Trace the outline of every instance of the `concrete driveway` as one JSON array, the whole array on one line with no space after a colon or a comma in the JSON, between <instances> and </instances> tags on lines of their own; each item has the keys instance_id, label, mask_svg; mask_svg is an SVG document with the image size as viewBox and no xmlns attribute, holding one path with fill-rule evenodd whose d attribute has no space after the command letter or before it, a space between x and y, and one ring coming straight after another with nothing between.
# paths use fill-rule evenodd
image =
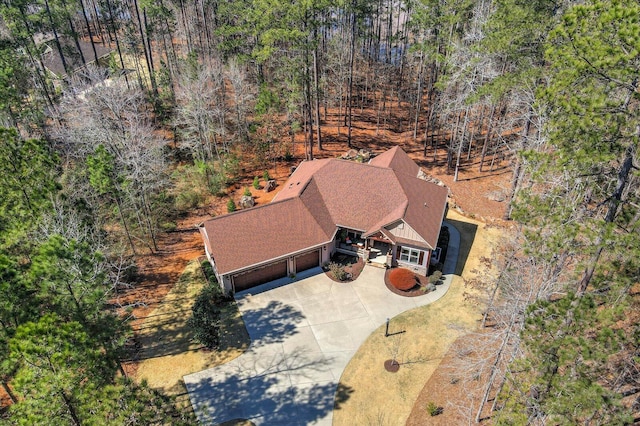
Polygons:
<instances>
[{"instance_id":1,"label":"concrete driveway","mask_svg":"<svg viewBox=\"0 0 640 426\"><path fill-rule=\"evenodd\" d=\"M349 397L349 390L338 386L340 376L357 349L371 333L391 318L407 310L434 302L445 294L449 287L458 256L459 234L453 226L449 225L451 232L450 243L444 270L444 283L433 292L413 298L404 297L391 293L384 284L384 269L366 266L357 280L350 283L337 283L331 280L318 268L308 271L291 284L289 279L266 284L236 295L237 302L252 342L248 350L238 358L224 365L185 376L184 380L194 409L202 424L215 424L238 418L250 420L257 425L332 425L333 408Z\"/></svg>"}]
</instances>

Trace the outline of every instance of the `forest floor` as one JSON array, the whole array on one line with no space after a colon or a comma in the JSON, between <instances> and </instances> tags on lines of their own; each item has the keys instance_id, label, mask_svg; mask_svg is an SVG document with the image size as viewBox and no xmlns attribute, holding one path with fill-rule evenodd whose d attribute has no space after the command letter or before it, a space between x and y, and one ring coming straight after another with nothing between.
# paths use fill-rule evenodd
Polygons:
<instances>
[{"instance_id":1,"label":"forest floor","mask_svg":"<svg viewBox=\"0 0 640 426\"><path fill-rule=\"evenodd\" d=\"M226 213L226 205L230 196L238 203L245 186L250 189L257 205L269 203L290 175L291 167L297 165L304 157L304 145L299 134L290 152L294 152L294 159L289 162L270 162L267 167L271 178L276 180L278 185L275 192L266 193L251 186L254 176L261 176L266 164L261 167L255 167L251 152L244 155L240 166L242 173L235 184L228 189L228 195L224 197L212 197L205 206L191 211L176 221L176 229L161 236L159 243L160 251L140 256L137 261L139 281L134 288L119 296L118 302L124 304L135 304L132 326L134 330L141 330L152 321L155 311L163 306L167 295L179 280L189 262L204 254L201 237L195 225L214 216ZM381 129L377 131L375 123L354 119L352 146L356 149L366 148L378 154L396 145L404 149L422 168L428 176L441 180L450 188L453 202L459 212L483 222L500 224L507 204L489 198L503 198L508 192L511 173L509 159L497 156L493 165L493 170L489 170L491 156L487 161L484 172L478 172L478 150L472 151L469 162L464 155L458 181L453 182L453 170L446 170L446 151L443 146L438 147L436 156L430 146L427 157L423 156L422 142L413 140L411 131L401 132ZM174 367L158 357L150 357L155 361L145 361L144 349L139 346L145 339L139 331L136 335L138 354L124 365L126 374L139 380L150 375L152 364L157 365L157 375L168 374ZM323 128L324 149L320 151L314 146L314 158L336 158L348 151L346 140L346 127L339 128L336 122L327 121ZM239 355L239 351L231 351L226 355L196 363L199 369L211 367ZM152 383L176 396L186 397L183 387L170 383ZM429 379L426 375L420 386ZM189 316L184 308L182 315Z\"/></svg>"}]
</instances>

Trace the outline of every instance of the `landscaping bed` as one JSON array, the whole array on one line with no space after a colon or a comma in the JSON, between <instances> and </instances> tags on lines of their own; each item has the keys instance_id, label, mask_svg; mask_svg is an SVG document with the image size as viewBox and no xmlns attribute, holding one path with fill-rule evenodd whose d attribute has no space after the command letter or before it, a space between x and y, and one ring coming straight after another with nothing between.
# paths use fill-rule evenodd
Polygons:
<instances>
[{"instance_id":1,"label":"landscaping bed","mask_svg":"<svg viewBox=\"0 0 640 426\"><path fill-rule=\"evenodd\" d=\"M334 281L339 282L349 282L357 279L364 267L364 260L358 257L341 254L337 254L332 257L330 262L322 267L328 277Z\"/></svg>"},{"instance_id":2,"label":"landscaping bed","mask_svg":"<svg viewBox=\"0 0 640 426\"><path fill-rule=\"evenodd\" d=\"M429 277L414 273L408 269L402 268L393 268L386 270L384 278L385 284L388 289L395 294L407 297L416 297L425 294L436 289L434 287L429 291L430 277ZM397 272L404 272L407 271L416 284L404 290L402 285L398 286L397 281L394 286L394 278L392 274L396 275ZM432 277L433 284L435 285L441 282L439 277L436 279ZM399 279L404 280L404 276Z\"/></svg>"}]
</instances>

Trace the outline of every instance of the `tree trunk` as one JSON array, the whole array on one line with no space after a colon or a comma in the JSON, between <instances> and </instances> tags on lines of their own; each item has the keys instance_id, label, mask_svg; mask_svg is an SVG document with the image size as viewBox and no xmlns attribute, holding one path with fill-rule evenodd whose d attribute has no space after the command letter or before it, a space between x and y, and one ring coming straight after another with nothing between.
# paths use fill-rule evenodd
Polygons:
<instances>
[{"instance_id":1,"label":"tree trunk","mask_svg":"<svg viewBox=\"0 0 640 426\"><path fill-rule=\"evenodd\" d=\"M90 40L91 45L94 56L96 67L98 64L98 57L94 42L90 24L88 18L85 6L83 0L78 0L80 4L85 23L87 29L87 33Z\"/></svg>"},{"instance_id":2,"label":"tree trunk","mask_svg":"<svg viewBox=\"0 0 640 426\"><path fill-rule=\"evenodd\" d=\"M70 30L75 44L83 65L86 65L86 58L85 58L79 42L79 38L71 17L67 12L66 15ZM62 4L66 11L68 7L65 1L63 0Z\"/></svg>"},{"instance_id":3,"label":"tree trunk","mask_svg":"<svg viewBox=\"0 0 640 426\"><path fill-rule=\"evenodd\" d=\"M74 406L71 402L69 398L64 391L65 390L60 390L60 394L66 406L73 421L73 424L77 426L81 426L81 422L78 417Z\"/></svg>"},{"instance_id":4,"label":"tree trunk","mask_svg":"<svg viewBox=\"0 0 640 426\"><path fill-rule=\"evenodd\" d=\"M321 129L320 106L320 95L319 80L318 76L319 72L318 57L318 48L316 45L313 50L313 71L315 99L315 111L316 133L317 142L319 150L323 150L322 143ZM316 31L314 28L314 39L318 38L317 37Z\"/></svg>"},{"instance_id":5,"label":"tree trunk","mask_svg":"<svg viewBox=\"0 0 640 426\"><path fill-rule=\"evenodd\" d=\"M622 201L622 197L629 182L629 178L633 165L635 149L635 143L630 143L626 150L624 159L618 171L617 178L617 184L615 190L609 199L607 205L607 213L605 217L605 224L610 224L614 222L620 205ZM593 276L596 267L604 248L604 239L603 234L606 230L603 230L594 243L597 248L595 253L591 257L586 267L581 280L578 286L577 295L582 296L585 292Z\"/></svg>"},{"instance_id":6,"label":"tree trunk","mask_svg":"<svg viewBox=\"0 0 640 426\"><path fill-rule=\"evenodd\" d=\"M2 380L2 386L5 392L9 397L11 401L13 404L17 403L17 399L11 388L9 387L8 383L4 380Z\"/></svg>"},{"instance_id":7,"label":"tree trunk","mask_svg":"<svg viewBox=\"0 0 640 426\"><path fill-rule=\"evenodd\" d=\"M417 136L418 129L419 117L422 104L423 89L422 88L423 75L424 61L424 52L420 51L420 59L418 77L418 82L416 98L416 107L414 122L414 126L413 139L416 140Z\"/></svg>"},{"instance_id":8,"label":"tree trunk","mask_svg":"<svg viewBox=\"0 0 640 426\"><path fill-rule=\"evenodd\" d=\"M355 54L355 44L356 26L356 22L355 9L351 13L351 41L349 57L349 70L347 103L348 113L348 147L351 148L352 146L352 105L353 83L354 58ZM355 2L352 2L352 8L355 8Z\"/></svg>"},{"instance_id":9,"label":"tree trunk","mask_svg":"<svg viewBox=\"0 0 640 426\"><path fill-rule=\"evenodd\" d=\"M481 155L479 167L479 172L482 172L483 165L487 150L488 144L493 127L493 120L496 109L495 103L492 107L488 120L487 131L484 140Z\"/></svg>"},{"instance_id":10,"label":"tree trunk","mask_svg":"<svg viewBox=\"0 0 640 426\"><path fill-rule=\"evenodd\" d=\"M139 32L147 66L149 77L154 95L157 97L158 94L155 79L151 56L153 54L148 50L143 27L142 21L140 16L138 4L138 0L133 0L133 6L135 13Z\"/></svg>"},{"instance_id":11,"label":"tree trunk","mask_svg":"<svg viewBox=\"0 0 640 426\"><path fill-rule=\"evenodd\" d=\"M464 113L464 120L461 137L459 138L456 162L455 170L454 175L454 182L458 182L458 178L460 163L461 156L463 149L464 145L464 141L469 120L469 111L470 107L468 106Z\"/></svg>"},{"instance_id":12,"label":"tree trunk","mask_svg":"<svg viewBox=\"0 0 640 426\"><path fill-rule=\"evenodd\" d=\"M128 89L130 89L129 81L125 64L123 59L122 52L119 40L117 33L117 28L113 16L114 14L112 5L110 0L106 0L108 10L115 41L119 59Z\"/></svg>"},{"instance_id":13,"label":"tree trunk","mask_svg":"<svg viewBox=\"0 0 640 426\"><path fill-rule=\"evenodd\" d=\"M63 67L67 75L71 77L71 71L66 61L65 57L60 41L57 30L57 27L53 20L48 0L45 0L45 8L49 21L51 25L54 36L56 47L60 56Z\"/></svg>"},{"instance_id":14,"label":"tree trunk","mask_svg":"<svg viewBox=\"0 0 640 426\"><path fill-rule=\"evenodd\" d=\"M119 195L116 193L114 196L118 209L119 215L125 230L126 235L134 256L137 256L137 253L131 235L129 228L125 219L124 214L122 208L122 204Z\"/></svg>"}]
</instances>

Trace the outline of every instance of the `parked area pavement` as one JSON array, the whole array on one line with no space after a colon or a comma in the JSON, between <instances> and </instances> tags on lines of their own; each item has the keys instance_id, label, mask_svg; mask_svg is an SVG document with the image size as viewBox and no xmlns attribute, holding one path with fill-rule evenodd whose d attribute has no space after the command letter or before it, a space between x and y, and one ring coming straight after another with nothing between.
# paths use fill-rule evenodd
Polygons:
<instances>
[{"instance_id":1,"label":"parked area pavement","mask_svg":"<svg viewBox=\"0 0 640 426\"><path fill-rule=\"evenodd\" d=\"M294 283L289 279L275 281L237 294L236 299L251 340L251 345L244 354L224 365L185 376L184 380L195 412L202 424L216 424L235 419L247 419L258 425L331 425L334 406L339 407L341 401L348 399L350 390L339 386L340 376L356 351L371 333L391 318L405 311L432 303L442 297L448 290L457 261L460 236L455 227L445 221L450 230L450 241L444 268L443 283L433 292L417 297L404 297L391 293L384 284L384 269L366 266L357 280L347 283L334 282L325 275L321 268L315 268L297 277Z\"/></svg>"}]
</instances>

